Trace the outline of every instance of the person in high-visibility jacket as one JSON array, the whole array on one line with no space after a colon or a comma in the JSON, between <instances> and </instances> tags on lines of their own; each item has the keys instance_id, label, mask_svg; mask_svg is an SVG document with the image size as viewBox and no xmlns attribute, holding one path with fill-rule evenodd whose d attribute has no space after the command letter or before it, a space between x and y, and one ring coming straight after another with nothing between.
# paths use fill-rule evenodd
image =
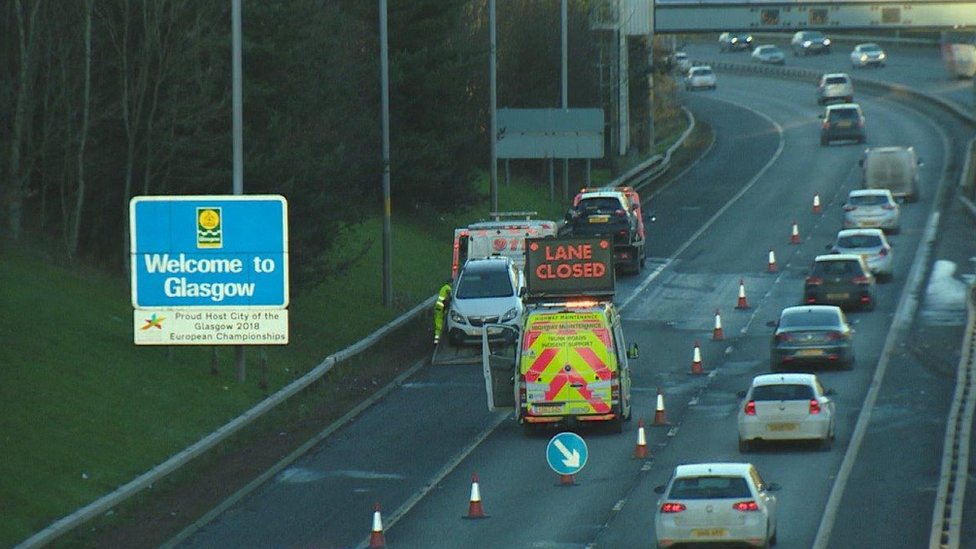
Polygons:
<instances>
[{"instance_id":1,"label":"person in high-visibility jacket","mask_svg":"<svg viewBox=\"0 0 976 549\"><path fill-rule=\"evenodd\" d=\"M434 345L438 345L443 328L445 315L449 305L452 290L451 281L447 280L439 290L434 309L434 334L433 341Z\"/></svg>"}]
</instances>

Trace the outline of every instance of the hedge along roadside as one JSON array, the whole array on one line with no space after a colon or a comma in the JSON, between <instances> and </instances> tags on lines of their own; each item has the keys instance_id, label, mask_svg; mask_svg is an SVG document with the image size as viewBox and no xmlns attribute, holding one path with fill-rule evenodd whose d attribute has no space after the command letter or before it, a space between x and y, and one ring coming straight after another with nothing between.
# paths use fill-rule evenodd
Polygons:
<instances>
[{"instance_id":1,"label":"hedge along roadside","mask_svg":"<svg viewBox=\"0 0 976 549\"><path fill-rule=\"evenodd\" d=\"M432 309L436 296L432 296L360 341L326 358L308 373L286 386L207 436L126 484L68 515L54 522L17 545L17 549L42 547L120 505L143 490L161 481L193 460L221 444L327 374L338 364L369 349L391 333L412 321L417 320ZM643 184L666 172L673 152L684 143L695 127L695 121L689 110L683 109L689 121L688 127L664 155L656 155L639 164L624 174L607 184L612 185L621 185L638 178ZM343 420L347 421L355 417L346 415Z\"/></svg>"}]
</instances>

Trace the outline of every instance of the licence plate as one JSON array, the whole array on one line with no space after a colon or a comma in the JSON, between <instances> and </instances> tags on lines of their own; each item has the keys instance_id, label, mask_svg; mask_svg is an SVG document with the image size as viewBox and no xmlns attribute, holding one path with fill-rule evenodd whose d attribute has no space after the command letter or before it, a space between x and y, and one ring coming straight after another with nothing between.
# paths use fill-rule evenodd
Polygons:
<instances>
[{"instance_id":1,"label":"licence plate","mask_svg":"<svg viewBox=\"0 0 976 549\"><path fill-rule=\"evenodd\" d=\"M544 414L559 413L562 409L562 405L534 405L532 408L533 412L540 414Z\"/></svg>"},{"instance_id":2,"label":"licence plate","mask_svg":"<svg viewBox=\"0 0 976 549\"><path fill-rule=\"evenodd\" d=\"M724 528L697 528L691 530L692 536L697 537L724 537L728 536L728 530Z\"/></svg>"},{"instance_id":3,"label":"licence plate","mask_svg":"<svg viewBox=\"0 0 976 549\"><path fill-rule=\"evenodd\" d=\"M826 297L829 300L845 300L849 298L849 293L828 293Z\"/></svg>"},{"instance_id":4,"label":"licence plate","mask_svg":"<svg viewBox=\"0 0 976 549\"><path fill-rule=\"evenodd\" d=\"M801 349L796 352L796 356L819 356L823 355L823 349Z\"/></svg>"},{"instance_id":5,"label":"licence plate","mask_svg":"<svg viewBox=\"0 0 976 549\"><path fill-rule=\"evenodd\" d=\"M795 423L771 423L767 425L767 430L777 432L791 431L795 431L799 426Z\"/></svg>"},{"instance_id":6,"label":"licence plate","mask_svg":"<svg viewBox=\"0 0 976 549\"><path fill-rule=\"evenodd\" d=\"M865 227L875 227L879 225L879 221L867 220L866 221L862 221L861 225Z\"/></svg>"},{"instance_id":7,"label":"licence plate","mask_svg":"<svg viewBox=\"0 0 976 549\"><path fill-rule=\"evenodd\" d=\"M837 124L838 127L843 128L847 128L852 126L852 123L849 121L839 121Z\"/></svg>"},{"instance_id":8,"label":"licence plate","mask_svg":"<svg viewBox=\"0 0 976 549\"><path fill-rule=\"evenodd\" d=\"M588 223L606 223L610 220L608 215L591 215L588 219Z\"/></svg>"}]
</instances>

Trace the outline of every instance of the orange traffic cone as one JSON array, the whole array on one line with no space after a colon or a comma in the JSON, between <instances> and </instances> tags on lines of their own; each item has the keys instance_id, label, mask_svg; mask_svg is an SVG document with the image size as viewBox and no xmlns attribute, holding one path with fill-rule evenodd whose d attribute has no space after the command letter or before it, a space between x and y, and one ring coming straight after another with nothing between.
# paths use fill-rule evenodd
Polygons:
<instances>
[{"instance_id":1,"label":"orange traffic cone","mask_svg":"<svg viewBox=\"0 0 976 549\"><path fill-rule=\"evenodd\" d=\"M383 529L380 508L380 503L375 503L372 521L372 529L369 540L368 548L382 548L386 547L385 541L385 537L383 533Z\"/></svg>"},{"instance_id":2,"label":"orange traffic cone","mask_svg":"<svg viewBox=\"0 0 976 549\"><path fill-rule=\"evenodd\" d=\"M473 519L478 519L487 518L482 506L480 494L478 475L474 474L472 478L472 484L470 493L468 514L462 518Z\"/></svg>"},{"instance_id":3,"label":"orange traffic cone","mask_svg":"<svg viewBox=\"0 0 976 549\"><path fill-rule=\"evenodd\" d=\"M768 261L767 272L771 273L775 273L777 270L775 255L774 251L770 248L768 255Z\"/></svg>"},{"instance_id":4,"label":"orange traffic cone","mask_svg":"<svg viewBox=\"0 0 976 549\"><path fill-rule=\"evenodd\" d=\"M821 213L822 210L821 207L819 194L815 194L813 200L813 212L816 213Z\"/></svg>"},{"instance_id":5,"label":"orange traffic cone","mask_svg":"<svg viewBox=\"0 0 976 549\"><path fill-rule=\"evenodd\" d=\"M700 347L698 341L695 341L694 346L693 356L693 360L691 368L691 375L699 375L704 373L703 371L701 354Z\"/></svg>"},{"instance_id":6,"label":"orange traffic cone","mask_svg":"<svg viewBox=\"0 0 976 549\"><path fill-rule=\"evenodd\" d=\"M794 219L792 226L792 231L791 235L790 244L800 244L800 238L798 226L797 222Z\"/></svg>"},{"instance_id":7,"label":"orange traffic cone","mask_svg":"<svg viewBox=\"0 0 976 549\"><path fill-rule=\"evenodd\" d=\"M653 425L658 426L668 425L665 413L663 394L660 388L657 388L657 395L656 408Z\"/></svg>"},{"instance_id":8,"label":"orange traffic cone","mask_svg":"<svg viewBox=\"0 0 976 549\"><path fill-rule=\"evenodd\" d=\"M643 419L641 418L638 424L638 439L634 454L634 458L641 459L649 456Z\"/></svg>"},{"instance_id":9,"label":"orange traffic cone","mask_svg":"<svg viewBox=\"0 0 976 549\"><path fill-rule=\"evenodd\" d=\"M723 332L721 320L720 313L719 309L715 309L715 315L714 326L712 340L719 341L723 339Z\"/></svg>"},{"instance_id":10,"label":"orange traffic cone","mask_svg":"<svg viewBox=\"0 0 976 549\"><path fill-rule=\"evenodd\" d=\"M738 294L738 301L736 307L738 309L748 309L749 307L746 298L744 282L740 279L739 289Z\"/></svg>"}]
</instances>

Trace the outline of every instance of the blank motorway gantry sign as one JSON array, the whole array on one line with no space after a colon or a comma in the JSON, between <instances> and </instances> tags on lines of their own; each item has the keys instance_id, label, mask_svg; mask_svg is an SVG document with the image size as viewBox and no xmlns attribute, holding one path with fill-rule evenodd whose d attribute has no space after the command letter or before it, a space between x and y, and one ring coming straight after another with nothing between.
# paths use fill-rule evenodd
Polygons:
<instances>
[{"instance_id":1,"label":"blank motorway gantry sign","mask_svg":"<svg viewBox=\"0 0 976 549\"><path fill-rule=\"evenodd\" d=\"M288 245L286 200L280 195L219 195L215 196L139 196L130 201L131 300L134 310L134 340L137 345L205 344L209 345L284 344L288 343Z\"/></svg>"},{"instance_id":2,"label":"blank motorway gantry sign","mask_svg":"<svg viewBox=\"0 0 976 549\"><path fill-rule=\"evenodd\" d=\"M561 159L604 158L604 113L600 108L554 109L514 109L508 108L497 110L498 128L496 149L497 157L503 159L541 159L550 158Z\"/></svg>"}]
</instances>

